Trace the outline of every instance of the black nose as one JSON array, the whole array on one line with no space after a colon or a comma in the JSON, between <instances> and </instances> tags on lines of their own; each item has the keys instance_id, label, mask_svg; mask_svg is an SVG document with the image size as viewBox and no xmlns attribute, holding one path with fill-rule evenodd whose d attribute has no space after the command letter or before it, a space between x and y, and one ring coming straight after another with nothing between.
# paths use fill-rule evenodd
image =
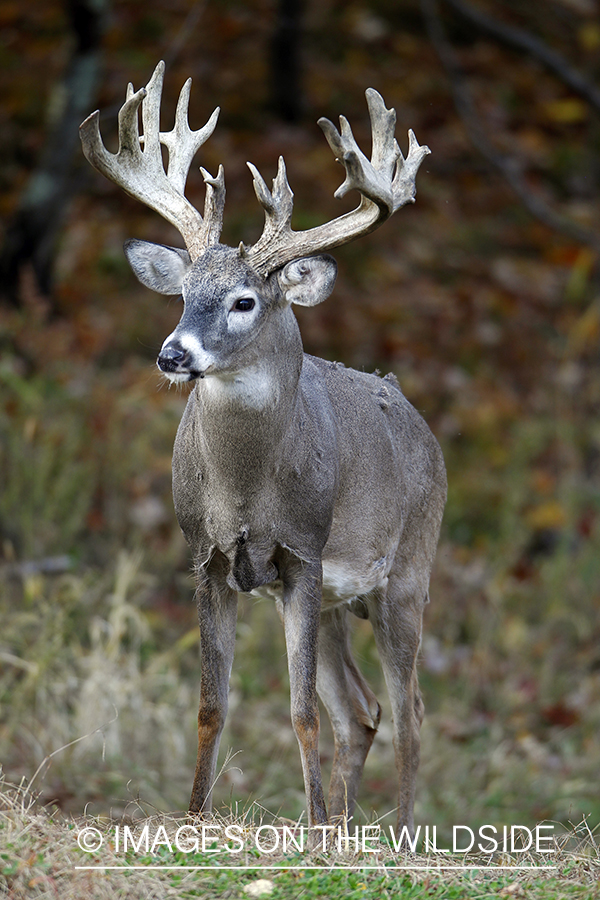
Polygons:
<instances>
[{"instance_id":1,"label":"black nose","mask_svg":"<svg viewBox=\"0 0 600 900\"><path fill-rule=\"evenodd\" d=\"M175 372L179 366L183 366L187 362L189 354L187 350L182 345L177 342L172 342L162 349L157 361L158 367L164 372Z\"/></svg>"}]
</instances>

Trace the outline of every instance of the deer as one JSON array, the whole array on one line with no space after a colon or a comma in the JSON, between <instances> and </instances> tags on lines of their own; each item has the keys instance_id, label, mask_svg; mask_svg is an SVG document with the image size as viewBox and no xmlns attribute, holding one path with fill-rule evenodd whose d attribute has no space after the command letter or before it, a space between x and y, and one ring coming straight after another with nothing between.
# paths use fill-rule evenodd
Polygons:
<instances>
[{"instance_id":1,"label":"deer","mask_svg":"<svg viewBox=\"0 0 600 900\"><path fill-rule=\"evenodd\" d=\"M126 257L141 284L161 294L183 296L182 319L161 346L156 365L171 383L193 385L173 444L172 481L175 512L193 558L201 651L197 762L189 807L190 814L210 818L219 744L226 718L234 650L239 592L274 599L284 628L290 687L291 722L299 745L309 828L352 819L363 767L380 722L381 706L351 656L349 615L370 620L392 709L394 754L398 775L397 825L413 836L415 790L424 707L418 684L417 665L423 617L446 497L446 476L441 448L424 420L404 396L394 375L369 374L305 354L293 305L312 307L326 300L333 290L338 267L327 251L372 232L401 207L415 199L417 170L430 148L419 145L411 129L406 159L394 137L396 114L373 88L365 91L373 136L370 161L360 150L347 120L341 116L339 130L325 117L318 122L346 177L335 197L357 190L361 199L355 210L304 231L292 231L293 196L281 156L271 190L251 162L254 189L266 221L257 243L232 247L220 244L225 198L223 165L214 177L201 166L206 192L202 215L184 195L192 158L215 130L219 107L197 132L189 127L190 78L181 89L172 131L159 130L164 67L161 61L146 86L135 92L131 83L119 113L119 147L116 155L104 148L97 110L79 126L85 156L97 170L177 228L187 249L133 240L124 243ZM319 696L331 720L335 751L326 803L319 756ZM169 152L164 166L161 145Z\"/></svg>"}]
</instances>

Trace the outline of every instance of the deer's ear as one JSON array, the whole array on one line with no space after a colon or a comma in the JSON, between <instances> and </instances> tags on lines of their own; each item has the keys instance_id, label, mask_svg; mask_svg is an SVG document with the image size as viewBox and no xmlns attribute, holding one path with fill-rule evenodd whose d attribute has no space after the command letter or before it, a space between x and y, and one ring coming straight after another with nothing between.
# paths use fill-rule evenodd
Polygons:
<instances>
[{"instance_id":1,"label":"deer's ear","mask_svg":"<svg viewBox=\"0 0 600 900\"><path fill-rule=\"evenodd\" d=\"M333 290L337 273L337 265L334 259L327 254L315 257L308 257L295 260L289 263L279 272L278 277L280 286L287 302L305 306L314 306L325 300Z\"/></svg>"},{"instance_id":2,"label":"deer's ear","mask_svg":"<svg viewBox=\"0 0 600 900\"><path fill-rule=\"evenodd\" d=\"M124 251L134 273L140 282L149 288L159 293L167 295L174 295L181 294L183 278L192 264L187 250L136 240L129 240L124 245Z\"/></svg>"}]
</instances>

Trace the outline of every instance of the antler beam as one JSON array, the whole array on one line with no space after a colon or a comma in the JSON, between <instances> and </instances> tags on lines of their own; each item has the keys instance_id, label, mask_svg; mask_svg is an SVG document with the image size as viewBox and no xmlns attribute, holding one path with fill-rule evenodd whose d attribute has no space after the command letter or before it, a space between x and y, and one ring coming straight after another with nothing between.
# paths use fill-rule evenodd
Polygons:
<instances>
[{"instance_id":1,"label":"antler beam","mask_svg":"<svg viewBox=\"0 0 600 900\"><path fill-rule=\"evenodd\" d=\"M372 151L370 161L359 149L347 119L340 117L340 131L325 117L319 123L336 158L345 168L346 178L334 195L339 198L354 189L360 193L362 199L356 209L320 226L301 232L292 231L293 194L288 182L283 158L279 159L278 171L271 192L256 167L249 163L256 195L265 212L265 225L258 243L243 250L252 266L265 276L293 259L330 250L374 230L402 206L414 201L416 173L429 148L418 144L413 132L409 130L409 152L405 159L394 137L396 112L387 109L379 93L370 87L366 92L372 130ZM219 243L225 200L224 172L221 165L215 178L201 168L206 187L204 218L183 194L192 158L214 131L219 113L218 107L203 128L192 132L188 120L191 79L187 80L180 93L173 130L160 132L160 108L165 66L160 61L146 87L134 92L132 85L128 86L126 100L119 113L119 148L116 155L107 151L100 135L98 110L79 126L84 153L91 164L128 193L156 211L178 229L184 239L192 261L197 260L207 247ZM168 149L167 172L163 164L161 144ZM139 114L140 108L144 135L139 135Z\"/></svg>"},{"instance_id":2,"label":"antler beam","mask_svg":"<svg viewBox=\"0 0 600 900\"><path fill-rule=\"evenodd\" d=\"M372 129L373 145L370 162L358 147L346 117L340 116L340 131L325 117L318 122L336 158L346 169L346 178L334 195L339 198L351 190L358 190L362 200L355 210L325 224L303 232L294 232L291 228L293 194L287 181L284 161L280 157L277 175L271 192L256 167L248 163L253 176L256 195L265 212L265 226L259 241L247 250L248 259L256 269L266 274L301 256L327 251L374 230L403 205L414 200L416 191L415 178L422 159L431 152L427 146L420 146L410 129L408 157L404 158L394 137L396 112L386 109L382 96L370 87L366 94Z\"/></svg>"},{"instance_id":3,"label":"antler beam","mask_svg":"<svg viewBox=\"0 0 600 900\"><path fill-rule=\"evenodd\" d=\"M165 66L161 61L157 66L147 86L134 93L132 84L128 86L126 100L119 113L119 148L116 155L107 151L100 135L98 110L89 116L79 128L85 156L93 166L131 195L156 211L178 229L184 239L192 260L197 259L209 245L219 242L225 198L224 173L221 165L215 179L205 169L201 169L206 185L206 197L203 217L184 196L185 185L192 160L199 147L211 136L217 123L219 108L215 110L204 127L195 132L189 128L188 113L191 79L187 80L180 94L173 129L169 132L160 132L160 108ZM169 152L168 168L166 173L162 161L161 143ZM139 135L139 106L142 110L143 135Z\"/></svg>"}]
</instances>

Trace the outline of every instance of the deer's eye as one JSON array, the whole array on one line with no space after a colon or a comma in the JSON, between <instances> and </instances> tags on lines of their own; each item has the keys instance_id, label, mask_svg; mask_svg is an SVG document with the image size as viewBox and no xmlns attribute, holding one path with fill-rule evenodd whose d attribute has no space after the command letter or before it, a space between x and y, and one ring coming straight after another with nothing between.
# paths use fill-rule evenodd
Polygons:
<instances>
[{"instance_id":1,"label":"deer's eye","mask_svg":"<svg viewBox=\"0 0 600 900\"><path fill-rule=\"evenodd\" d=\"M253 298L249 297L240 297L235 303L232 307L233 311L246 312L250 311L255 307L255 302Z\"/></svg>"}]
</instances>

